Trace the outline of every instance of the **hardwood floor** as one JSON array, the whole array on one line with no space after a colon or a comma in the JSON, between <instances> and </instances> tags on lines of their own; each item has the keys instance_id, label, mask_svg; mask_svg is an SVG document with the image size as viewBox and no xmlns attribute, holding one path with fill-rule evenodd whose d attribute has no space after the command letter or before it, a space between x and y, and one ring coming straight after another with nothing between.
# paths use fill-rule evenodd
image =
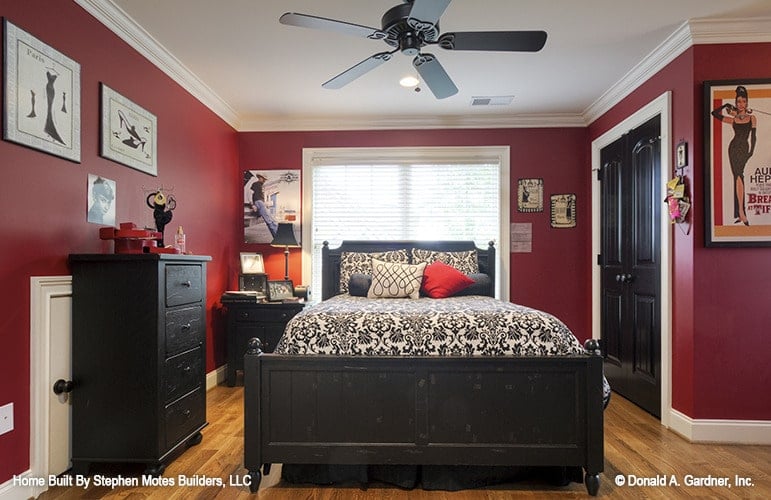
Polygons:
<instances>
[{"instance_id":1,"label":"hardwood floor","mask_svg":"<svg viewBox=\"0 0 771 500\"><path fill-rule=\"evenodd\" d=\"M661 426L659 421L615 393L605 415L605 467L598 496L604 498L771 498L771 446L741 446L692 444ZM245 485L227 485L231 476L234 483L246 473L242 466L243 450L242 387L219 386L208 392L208 427L204 430L202 443L187 450L167 467L163 477L176 479L179 475L223 481L224 486L127 487L91 486L86 489L74 487L53 487L38 498L46 500L95 499L235 499L288 500L302 499L325 500L413 499L492 500L516 497L545 498L588 498L584 485L575 483L560 489L534 480L458 492L405 490L385 485L369 485L365 490L356 484L332 487L286 485L280 481L280 466L274 466L263 480L258 495L251 495ZM91 473L114 478L138 477L143 468L123 466L93 466ZM616 486L615 478L642 478L664 477L667 486ZM690 475L695 478L728 478L731 486L698 486L685 484ZM752 486L741 486L736 483L736 476L747 478Z\"/></svg>"}]
</instances>

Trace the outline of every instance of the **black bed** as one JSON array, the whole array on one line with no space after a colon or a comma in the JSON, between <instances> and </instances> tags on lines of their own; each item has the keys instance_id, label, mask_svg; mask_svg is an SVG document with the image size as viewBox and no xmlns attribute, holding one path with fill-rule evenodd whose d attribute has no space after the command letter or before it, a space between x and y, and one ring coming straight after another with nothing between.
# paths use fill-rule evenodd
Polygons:
<instances>
[{"instance_id":1,"label":"black bed","mask_svg":"<svg viewBox=\"0 0 771 500\"><path fill-rule=\"evenodd\" d=\"M325 464L384 466L489 466L579 468L584 470L584 482L590 495L598 494L600 473L603 469L603 392L602 360L596 341L588 340L583 353L559 356L386 356L261 353L259 339L252 339L244 361L245 421L244 464L251 476L251 491L257 491L263 473L267 474L272 463L308 465ZM475 251L480 273L495 276L495 248L478 249L473 242L349 241L332 250L325 244L322 253L322 300L337 296L340 290L340 263L344 252L370 253L417 248L448 252ZM494 296L494 287L490 286L487 294Z\"/></svg>"}]
</instances>

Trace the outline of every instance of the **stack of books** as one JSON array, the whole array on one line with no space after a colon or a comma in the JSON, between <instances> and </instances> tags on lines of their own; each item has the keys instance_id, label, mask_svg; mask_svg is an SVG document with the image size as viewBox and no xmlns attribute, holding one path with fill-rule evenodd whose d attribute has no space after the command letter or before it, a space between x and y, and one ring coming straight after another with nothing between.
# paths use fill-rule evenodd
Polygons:
<instances>
[{"instance_id":1,"label":"stack of books","mask_svg":"<svg viewBox=\"0 0 771 500\"><path fill-rule=\"evenodd\" d=\"M221 302L259 302L265 299L265 294L260 292L254 291L237 291L227 291L222 294L221 298Z\"/></svg>"}]
</instances>

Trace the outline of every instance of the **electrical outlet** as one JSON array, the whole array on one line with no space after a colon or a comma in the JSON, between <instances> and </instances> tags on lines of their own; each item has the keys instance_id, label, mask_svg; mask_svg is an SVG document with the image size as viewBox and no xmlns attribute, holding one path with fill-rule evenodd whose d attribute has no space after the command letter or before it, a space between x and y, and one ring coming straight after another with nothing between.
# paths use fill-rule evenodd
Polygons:
<instances>
[{"instance_id":1,"label":"electrical outlet","mask_svg":"<svg viewBox=\"0 0 771 500\"><path fill-rule=\"evenodd\" d=\"M13 430L14 428L13 403L8 403L0 408L0 435L4 434Z\"/></svg>"}]
</instances>

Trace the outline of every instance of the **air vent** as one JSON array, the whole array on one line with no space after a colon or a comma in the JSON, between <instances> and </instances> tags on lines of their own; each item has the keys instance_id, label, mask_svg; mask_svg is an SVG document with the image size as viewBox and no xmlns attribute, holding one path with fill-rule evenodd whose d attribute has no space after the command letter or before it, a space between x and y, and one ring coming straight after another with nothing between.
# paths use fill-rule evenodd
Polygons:
<instances>
[{"instance_id":1,"label":"air vent","mask_svg":"<svg viewBox=\"0 0 771 500\"><path fill-rule=\"evenodd\" d=\"M513 96L474 96L471 100L471 106L485 106L506 105L510 105L515 97Z\"/></svg>"}]
</instances>

